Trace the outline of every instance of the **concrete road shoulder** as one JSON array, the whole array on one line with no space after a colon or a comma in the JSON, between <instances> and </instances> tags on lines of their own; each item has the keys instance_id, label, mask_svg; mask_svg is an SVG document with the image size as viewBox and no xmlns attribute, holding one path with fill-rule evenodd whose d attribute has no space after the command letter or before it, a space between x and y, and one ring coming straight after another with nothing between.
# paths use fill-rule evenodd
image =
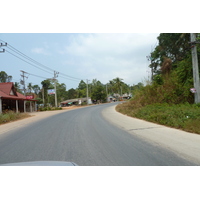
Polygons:
<instances>
[{"instance_id":1,"label":"concrete road shoulder","mask_svg":"<svg viewBox=\"0 0 200 200\"><path fill-rule=\"evenodd\" d=\"M124 115L120 113L115 110L115 105L103 110L102 115L103 113L104 118L108 120L109 122L130 133L138 136L146 141L151 143L155 145L161 146L170 150L182 157L186 159L190 160L200 165L200 135L195 134L176 129L160 125L142 120L134 118Z\"/></svg>"}]
</instances>

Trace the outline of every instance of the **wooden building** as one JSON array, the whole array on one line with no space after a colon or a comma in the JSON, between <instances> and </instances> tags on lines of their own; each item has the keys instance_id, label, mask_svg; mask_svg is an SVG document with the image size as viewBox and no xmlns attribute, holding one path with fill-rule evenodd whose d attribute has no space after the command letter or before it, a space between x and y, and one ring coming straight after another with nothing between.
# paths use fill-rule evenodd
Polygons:
<instances>
[{"instance_id":1,"label":"wooden building","mask_svg":"<svg viewBox=\"0 0 200 200\"><path fill-rule=\"evenodd\" d=\"M5 83L0 83L0 113L5 112L11 110L15 112L25 112L30 111L28 112L36 111L36 100L32 99L27 99L26 96L23 95L18 92L17 91L12 82L9 82Z\"/></svg>"}]
</instances>

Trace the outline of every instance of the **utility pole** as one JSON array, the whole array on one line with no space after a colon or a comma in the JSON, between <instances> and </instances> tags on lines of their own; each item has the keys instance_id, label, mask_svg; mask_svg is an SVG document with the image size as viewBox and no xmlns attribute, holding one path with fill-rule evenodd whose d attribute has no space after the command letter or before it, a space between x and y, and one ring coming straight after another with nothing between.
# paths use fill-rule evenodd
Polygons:
<instances>
[{"instance_id":1,"label":"utility pole","mask_svg":"<svg viewBox=\"0 0 200 200\"><path fill-rule=\"evenodd\" d=\"M20 80L20 82L24 87L23 86L24 90L23 88L24 92L24 96L26 96L26 92L25 83L25 78L29 78L24 75L28 73L26 72L21 70L22 74L21 77L22 75L23 80ZM26 101L24 101L24 112L26 112Z\"/></svg>"},{"instance_id":2,"label":"utility pole","mask_svg":"<svg viewBox=\"0 0 200 200\"><path fill-rule=\"evenodd\" d=\"M0 48L3 46L7 46L7 43L3 44L4 43L0 43ZM0 50L0 53L4 53L5 51L5 50L4 48L1 52Z\"/></svg>"},{"instance_id":3,"label":"utility pole","mask_svg":"<svg viewBox=\"0 0 200 200\"><path fill-rule=\"evenodd\" d=\"M90 80L86 79L87 83L87 106L89 104L88 101L88 81Z\"/></svg>"},{"instance_id":4,"label":"utility pole","mask_svg":"<svg viewBox=\"0 0 200 200\"><path fill-rule=\"evenodd\" d=\"M44 87L42 87L42 94L43 100L43 104L45 104L44 95Z\"/></svg>"},{"instance_id":5,"label":"utility pole","mask_svg":"<svg viewBox=\"0 0 200 200\"><path fill-rule=\"evenodd\" d=\"M200 42L197 42L196 39L196 34L194 33L190 33L191 41L192 42L190 42L192 46L191 47L192 58L193 72L194 87L196 91L195 90L194 96L195 94L195 103L200 103L200 88L199 73L198 64L197 49L196 44Z\"/></svg>"},{"instance_id":6,"label":"utility pole","mask_svg":"<svg viewBox=\"0 0 200 200\"><path fill-rule=\"evenodd\" d=\"M57 79L56 79L58 76L59 72L54 71L54 83L55 97L55 107L58 107L57 102L57 94L56 87Z\"/></svg>"},{"instance_id":7,"label":"utility pole","mask_svg":"<svg viewBox=\"0 0 200 200\"><path fill-rule=\"evenodd\" d=\"M53 78L49 78L48 80L52 80L54 82L54 86L55 98L55 107L57 107L57 93L56 89L57 91L56 87L57 79L56 79L58 76L59 72L54 71L54 77Z\"/></svg>"},{"instance_id":8,"label":"utility pole","mask_svg":"<svg viewBox=\"0 0 200 200\"><path fill-rule=\"evenodd\" d=\"M107 83L106 85L106 93L107 99L106 97L106 102L108 102L108 92Z\"/></svg>"},{"instance_id":9,"label":"utility pole","mask_svg":"<svg viewBox=\"0 0 200 200\"><path fill-rule=\"evenodd\" d=\"M25 83L25 78L29 78L24 75L28 73L27 72L20 70L22 72L21 77L22 75L23 80L20 80L20 82L23 86L24 94L24 96L26 96L26 92Z\"/></svg>"},{"instance_id":10,"label":"utility pole","mask_svg":"<svg viewBox=\"0 0 200 200\"><path fill-rule=\"evenodd\" d=\"M151 54L150 56L146 56L147 60L151 62L150 66L151 64L151 81L153 81L153 70L152 63L152 59Z\"/></svg>"}]
</instances>

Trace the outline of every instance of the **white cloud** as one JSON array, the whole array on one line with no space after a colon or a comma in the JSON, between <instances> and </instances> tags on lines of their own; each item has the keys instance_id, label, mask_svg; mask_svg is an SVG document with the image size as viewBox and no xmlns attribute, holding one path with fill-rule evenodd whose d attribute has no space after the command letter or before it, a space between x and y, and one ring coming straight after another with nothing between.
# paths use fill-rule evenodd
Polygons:
<instances>
[{"instance_id":1,"label":"white cloud","mask_svg":"<svg viewBox=\"0 0 200 200\"><path fill-rule=\"evenodd\" d=\"M68 56L68 60L66 62L72 66L76 67L77 74L81 74L82 77L86 77L91 80L96 78L102 82L105 83L114 78L118 77L123 78L125 83L130 84L136 84L144 79L147 75L147 63L146 56L150 54L151 48L155 46L158 34L139 34L133 33L135 34L75 34L71 36L69 44L59 52Z\"/></svg>"},{"instance_id":2,"label":"white cloud","mask_svg":"<svg viewBox=\"0 0 200 200\"><path fill-rule=\"evenodd\" d=\"M50 55L50 54L47 50L46 48L36 47L32 49L31 52L38 54L46 55Z\"/></svg>"}]
</instances>

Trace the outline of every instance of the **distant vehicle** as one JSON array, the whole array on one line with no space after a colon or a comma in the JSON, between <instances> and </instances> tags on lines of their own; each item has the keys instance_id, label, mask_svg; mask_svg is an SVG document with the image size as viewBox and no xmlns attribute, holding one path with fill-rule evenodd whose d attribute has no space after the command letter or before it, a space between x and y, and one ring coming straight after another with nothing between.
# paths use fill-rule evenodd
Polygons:
<instances>
[{"instance_id":1,"label":"distant vehicle","mask_svg":"<svg viewBox=\"0 0 200 200\"><path fill-rule=\"evenodd\" d=\"M9 163L1 165L0 166L78 166L77 164L72 162L58 161L31 161L27 162L23 162L13 163Z\"/></svg>"}]
</instances>

